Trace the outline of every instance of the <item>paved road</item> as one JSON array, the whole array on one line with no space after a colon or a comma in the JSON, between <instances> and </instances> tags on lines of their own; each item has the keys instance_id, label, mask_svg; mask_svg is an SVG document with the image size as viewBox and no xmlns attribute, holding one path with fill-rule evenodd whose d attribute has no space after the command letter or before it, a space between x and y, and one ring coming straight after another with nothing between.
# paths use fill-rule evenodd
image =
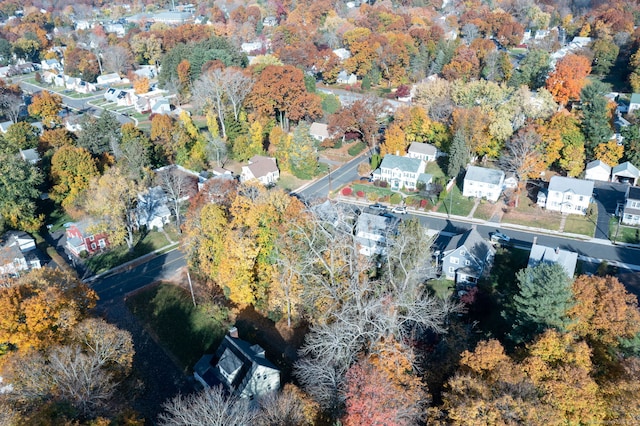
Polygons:
<instances>
[{"instance_id":1,"label":"paved road","mask_svg":"<svg viewBox=\"0 0 640 426\"><path fill-rule=\"evenodd\" d=\"M339 168L329 173L328 175L318 179L307 186L293 192L305 200L310 201L327 198L330 191L334 190L356 180L358 180L359 176L357 171L358 165L365 161L369 162L369 157L366 153L351 160L343 165Z\"/></svg>"},{"instance_id":2,"label":"paved road","mask_svg":"<svg viewBox=\"0 0 640 426\"><path fill-rule=\"evenodd\" d=\"M86 98L80 98L82 99L68 97L63 94L59 94L62 98L64 104L70 108L84 114L90 114L97 117L101 115L104 109L89 104L88 101L95 99L103 99L103 95L98 95ZM43 88L24 81L18 81L21 87L25 92L36 93L42 91ZM121 113L113 112L118 120L122 124L129 123L135 121Z\"/></svg>"}]
</instances>

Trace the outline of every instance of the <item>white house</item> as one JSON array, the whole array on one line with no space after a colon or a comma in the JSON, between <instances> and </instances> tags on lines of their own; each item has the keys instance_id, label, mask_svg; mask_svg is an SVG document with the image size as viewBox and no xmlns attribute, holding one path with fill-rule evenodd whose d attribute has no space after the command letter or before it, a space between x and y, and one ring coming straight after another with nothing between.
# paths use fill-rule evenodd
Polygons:
<instances>
[{"instance_id":1,"label":"white house","mask_svg":"<svg viewBox=\"0 0 640 426\"><path fill-rule=\"evenodd\" d=\"M373 172L373 180L380 180L388 182L392 189L397 190L402 188L415 189L420 178L420 175L424 174L426 164L422 159L397 156L399 155L388 154L384 156L379 168Z\"/></svg>"},{"instance_id":2,"label":"white house","mask_svg":"<svg viewBox=\"0 0 640 426\"><path fill-rule=\"evenodd\" d=\"M42 60L40 65L42 70L45 71L52 71L58 73L63 71L63 67L61 63L56 59L49 59L47 60Z\"/></svg>"},{"instance_id":3,"label":"white house","mask_svg":"<svg viewBox=\"0 0 640 426\"><path fill-rule=\"evenodd\" d=\"M623 224L636 226L640 225L640 187L630 186L627 189L625 199L624 209L622 213L621 221Z\"/></svg>"},{"instance_id":4,"label":"white house","mask_svg":"<svg viewBox=\"0 0 640 426\"><path fill-rule=\"evenodd\" d=\"M151 113L154 114L169 114L171 111L171 105L168 99L164 98L156 100L152 105L151 108Z\"/></svg>"},{"instance_id":5,"label":"white house","mask_svg":"<svg viewBox=\"0 0 640 426\"><path fill-rule=\"evenodd\" d=\"M15 276L20 274L20 272L41 268L41 263L37 254L35 240L23 231L10 231L0 237L0 275L4 275Z\"/></svg>"},{"instance_id":6,"label":"white house","mask_svg":"<svg viewBox=\"0 0 640 426\"><path fill-rule=\"evenodd\" d=\"M246 166L242 166L242 169L240 177L240 182L246 182L255 179L259 180L262 184L267 185L275 183L279 178L279 171L275 158L260 156L256 155L249 160L249 164Z\"/></svg>"},{"instance_id":7,"label":"white house","mask_svg":"<svg viewBox=\"0 0 640 426\"><path fill-rule=\"evenodd\" d=\"M169 207L167 205L167 197L161 186L157 186L148 189L148 191L138 194L138 203L136 211L136 221L139 228L143 226L149 229L161 229L170 222L171 214Z\"/></svg>"},{"instance_id":8,"label":"white house","mask_svg":"<svg viewBox=\"0 0 640 426\"><path fill-rule=\"evenodd\" d=\"M423 161L428 162L435 161L438 154L438 149L434 146L430 144L426 143L417 142L413 142L409 147L406 156L410 158L417 158Z\"/></svg>"},{"instance_id":9,"label":"white house","mask_svg":"<svg viewBox=\"0 0 640 426\"><path fill-rule=\"evenodd\" d=\"M116 84L121 82L121 79L118 73L112 73L108 74L104 74L97 77L97 84L99 85L103 85Z\"/></svg>"},{"instance_id":10,"label":"white house","mask_svg":"<svg viewBox=\"0 0 640 426\"><path fill-rule=\"evenodd\" d=\"M612 168L611 182L615 182L628 183L635 186L637 182L640 175L640 171L634 165L627 161Z\"/></svg>"},{"instance_id":11,"label":"white house","mask_svg":"<svg viewBox=\"0 0 640 426\"><path fill-rule=\"evenodd\" d=\"M578 254L575 252L550 247L536 244L535 239L531 249L531 250L527 266L529 268L534 267L542 263L555 263L561 265L567 274L569 278L573 278L577 264Z\"/></svg>"},{"instance_id":12,"label":"white house","mask_svg":"<svg viewBox=\"0 0 640 426\"><path fill-rule=\"evenodd\" d=\"M495 253L495 249L485 240L474 227L464 233L453 236L443 251L442 266L442 272L446 278L460 284L476 284L486 271L490 269Z\"/></svg>"},{"instance_id":13,"label":"white house","mask_svg":"<svg viewBox=\"0 0 640 426\"><path fill-rule=\"evenodd\" d=\"M346 71L342 70L344 71L340 71L338 75L336 80L337 84L354 85L357 81L357 77L354 73L348 74Z\"/></svg>"},{"instance_id":14,"label":"white house","mask_svg":"<svg viewBox=\"0 0 640 426\"><path fill-rule=\"evenodd\" d=\"M640 94L634 92L631 96L629 105L628 110L628 114L633 114L635 110L636 110L640 109Z\"/></svg>"},{"instance_id":15,"label":"white house","mask_svg":"<svg viewBox=\"0 0 640 426\"><path fill-rule=\"evenodd\" d=\"M589 206L593 192L594 185L593 181L572 178L560 176L553 176L550 180L546 196L545 207L548 210L564 213L580 214L585 215Z\"/></svg>"},{"instance_id":16,"label":"white house","mask_svg":"<svg viewBox=\"0 0 640 426\"><path fill-rule=\"evenodd\" d=\"M206 388L221 385L232 395L253 400L279 389L280 385L280 370L266 358L265 351L259 344L252 345L248 342L239 338L237 329L235 327L230 330L221 343L214 355L205 355L194 365L194 377Z\"/></svg>"},{"instance_id":17,"label":"white house","mask_svg":"<svg viewBox=\"0 0 640 426\"><path fill-rule=\"evenodd\" d=\"M309 130L310 135L315 139L321 142L330 137L328 130L328 125L323 123L313 122L310 127Z\"/></svg>"},{"instance_id":18,"label":"white house","mask_svg":"<svg viewBox=\"0 0 640 426\"><path fill-rule=\"evenodd\" d=\"M351 55L350 51L344 48L340 48L333 50L333 52L341 61L343 61L350 58L352 56Z\"/></svg>"},{"instance_id":19,"label":"white house","mask_svg":"<svg viewBox=\"0 0 640 426\"><path fill-rule=\"evenodd\" d=\"M356 239L359 249L359 253L365 256L371 256L377 254L381 255L386 254L386 244L388 234L397 226L398 220L397 218L378 215L363 212L358 217L356 225Z\"/></svg>"},{"instance_id":20,"label":"white house","mask_svg":"<svg viewBox=\"0 0 640 426\"><path fill-rule=\"evenodd\" d=\"M590 180L605 181L609 181L611 173L611 167L607 164L600 160L595 160L590 162L586 166L585 175L585 179Z\"/></svg>"},{"instance_id":21,"label":"white house","mask_svg":"<svg viewBox=\"0 0 640 426\"><path fill-rule=\"evenodd\" d=\"M20 150L19 152L22 159L27 162L33 165L36 165L40 160L41 159L36 149L30 148L32 149Z\"/></svg>"},{"instance_id":22,"label":"white house","mask_svg":"<svg viewBox=\"0 0 640 426\"><path fill-rule=\"evenodd\" d=\"M484 198L493 202L497 201L504 187L505 174L502 170L486 168L475 166L468 166L463 183L463 196L468 197Z\"/></svg>"}]
</instances>

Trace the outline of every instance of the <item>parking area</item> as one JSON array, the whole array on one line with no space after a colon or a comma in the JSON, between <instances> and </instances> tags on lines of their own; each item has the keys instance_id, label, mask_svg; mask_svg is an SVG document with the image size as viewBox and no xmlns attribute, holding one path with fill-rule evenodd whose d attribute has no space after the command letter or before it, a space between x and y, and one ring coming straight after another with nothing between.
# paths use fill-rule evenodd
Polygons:
<instances>
[{"instance_id":1,"label":"parking area","mask_svg":"<svg viewBox=\"0 0 640 426\"><path fill-rule=\"evenodd\" d=\"M609 239L609 221L611 217L615 215L618 204L624 202L625 195L628 185L619 183L603 182L596 181L594 185L594 196L598 209L598 219L596 227L595 238L604 239Z\"/></svg>"}]
</instances>

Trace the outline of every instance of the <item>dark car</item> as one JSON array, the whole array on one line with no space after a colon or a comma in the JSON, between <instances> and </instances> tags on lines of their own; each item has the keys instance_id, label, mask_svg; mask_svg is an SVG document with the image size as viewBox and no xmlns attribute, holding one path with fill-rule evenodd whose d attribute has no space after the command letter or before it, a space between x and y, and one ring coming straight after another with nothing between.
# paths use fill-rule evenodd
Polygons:
<instances>
[{"instance_id":1,"label":"dark car","mask_svg":"<svg viewBox=\"0 0 640 426\"><path fill-rule=\"evenodd\" d=\"M379 212L383 212L387 210L387 207L384 205L378 203L374 203L376 204L369 205L369 209L373 211Z\"/></svg>"}]
</instances>

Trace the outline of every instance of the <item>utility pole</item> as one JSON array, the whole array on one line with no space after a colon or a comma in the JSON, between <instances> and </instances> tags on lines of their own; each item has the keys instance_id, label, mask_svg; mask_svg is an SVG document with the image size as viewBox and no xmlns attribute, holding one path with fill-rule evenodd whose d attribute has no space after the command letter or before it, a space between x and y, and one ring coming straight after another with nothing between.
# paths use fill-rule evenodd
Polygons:
<instances>
[{"instance_id":1,"label":"utility pole","mask_svg":"<svg viewBox=\"0 0 640 426\"><path fill-rule=\"evenodd\" d=\"M192 283L188 269L187 270L187 276L191 294L194 307L196 307L196 303L192 285Z\"/></svg>"}]
</instances>

